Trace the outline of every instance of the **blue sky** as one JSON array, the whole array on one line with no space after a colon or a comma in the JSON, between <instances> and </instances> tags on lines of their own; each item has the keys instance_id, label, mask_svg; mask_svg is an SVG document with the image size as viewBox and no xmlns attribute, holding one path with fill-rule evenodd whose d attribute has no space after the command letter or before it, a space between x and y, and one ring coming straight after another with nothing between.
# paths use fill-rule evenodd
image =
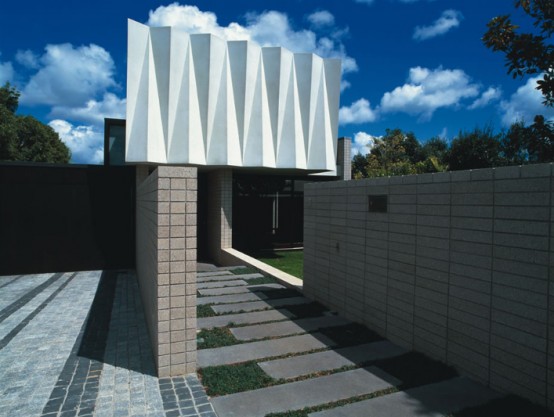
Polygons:
<instances>
[{"instance_id":1,"label":"blue sky","mask_svg":"<svg viewBox=\"0 0 554 417\"><path fill-rule=\"evenodd\" d=\"M554 120L554 109L542 106L540 93L535 89L536 78L513 79L506 74L503 55L490 52L481 42L488 21L496 15L511 13L526 26L531 24L514 8L512 0L326 0L264 0L202 1L183 3L126 0L85 2L74 0L54 0L33 2L12 1L3 5L0 17L0 84L9 81L22 91L19 113L33 115L53 127L73 151L73 162L98 163L102 161L103 117L123 118L125 114L127 18L156 26L178 25L192 33L211 32L229 39L249 39L264 45L280 45L297 52L314 52L326 57L340 57L343 61L343 71L339 135L353 137L354 151L366 152L373 138L383 135L386 128L399 128L413 132L422 141L439 135L450 140L461 130L490 125L499 130L520 119L529 122L536 113Z\"/></svg>"}]
</instances>

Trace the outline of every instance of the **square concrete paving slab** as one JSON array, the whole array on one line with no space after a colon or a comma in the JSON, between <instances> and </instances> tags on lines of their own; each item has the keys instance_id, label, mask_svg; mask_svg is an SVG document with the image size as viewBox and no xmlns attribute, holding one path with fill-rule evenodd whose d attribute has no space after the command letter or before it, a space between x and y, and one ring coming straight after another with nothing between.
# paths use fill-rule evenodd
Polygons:
<instances>
[{"instance_id":1,"label":"square concrete paving slab","mask_svg":"<svg viewBox=\"0 0 554 417\"><path fill-rule=\"evenodd\" d=\"M245 286L249 284L246 281L242 280L224 280L226 281L205 282L201 282L197 283L197 288L200 289L217 288L226 287L241 286Z\"/></svg>"},{"instance_id":2,"label":"square concrete paving slab","mask_svg":"<svg viewBox=\"0 0 554 417\"><path fill-rule=\"evenodd\" d=\"M233 314L218 316L201 318L197 319L197 325L198 329L208 329L218 327L224 327L231 323L238 324L259 323L286 319L291 317L293 315L287 311L282 312L277 310L268 310L258 312Z\"/></svg>"},{"instance_id":3,"label":"square concrete paving slab","mask_svg":"<svg viewBox=\"0 0 554 417\"><path fill-rule=\"evenodd\" d=\"M478 383L463 377L453 379L423 386L371 399L324 411L310 414L310 417L404 417L408 416L429 417L441 417L447 414L466 408L483 404L502 395Z\"/></svg>"},{"instance_id":4,"label":"square concrete paving slab","mask_svg":"<svg viewBox=\"0 0 554 417\"><path fill-rule=\"evenodd\" d=\"M229 275L208 276L202 277L197 277L197 281L198 283L209 282L213 282L230 280L237 279L243 279L241 275L237 275L231 274Z\"/></svg>"},{"instance_id":5,"label":"square concrete paving slab","mask_svg":"<svg viewBox=\"0 0 554 417\"><path fill-rule=\"evenodd\" d=\"M233 335L239 340L247 340L260 339L268 337L273 337L304 333L322 328L343 325L351 323L350 321L338 316L323 316L275 323L271 323L230 329ZM261 312L249 314L261 314Z\"/></svg>"},{"instance_id":6,"label":"square concrete paving slab","mask_svg":"<svg viewBox=\"0 0 554 417\"><path fill-rule=\"evenodd\" d=\"M247 274L235 274L234 276L238 278L245 279L249 280L248 279L262 278L265 276L259 273L249 273Z\"/></svg>"},{"instance_id":7,"label":"square concrete paving slab","mask_svg":"<svg viewBox=\"0 0 554 417\"><path fill-rule=\"evenodd\" d=\"M236 287L232 287L209 289L201 289L197 291L203 296L212 296L234 294L247 293L252 292L256 292L273 289L284 289L285 287L279 284L265 284L261 285L256 285Z\"/></svg>"},{"instance_id":8,"label":"square concrete paving slab","mask_svg":"<svg viewBox=\"0 0 554 417\"><path fill-rule=\"evenodd\" d=\"M262 359L294 353L306 352L319 349L324 349L333 344L331 340L320 334L308 334L271 340L248 343L209 349L198 350L197 355L197 362L199 367L226 365L248 361Z\"/></svg>"},{"instance_id":9,"label":"square concrete paving slab","mask_svg":"<svg viewBox=\"0 0 554 417\"><path fill-rule=\"evenodd\" d=\"M247 293L235 294L216 296L206 296L197 298L197 305L216 304L240 303L248 301L255 301L264 300L268 298L265 294L257 292L259 293Z\"/></svg>"},{"instance_id":10,"label":"square concrete paving slab","mask_svg":"<svg viewBox=\"0 0 554 417\"><path fill-rule=\"evenodd\" d=\"M298 305L312 302L310 300L304 297L291 297L289 298L277 299L273 300L245 302L228 304L221 304L212 306L212 308L217 314L245 311L245 312L286 306L291 305Z\"/></svg>"},{"instance_id":11,"label":"square concrete paving slab","mask_svg":"<svg viewBox=\"0 0 554 417\"><path fill-rule=\"evenodd\" d=\"M371 393L391 387L400 383L397 379L374 367L369 367L339 373L317 378L240 393L213 398L212 403L219 417L262 417L269 413L281 412L309 407Z\"/></svg>"},{"instance_id":12,"label":"square concrete paving slab","mask_svg":"<svg viewBox=\"0 0 554 417\"><path fill-rule=\"evenodd\" d=\"M346 366L351 366L360 364L364 362L392 357L406 353L408 351L388 341L379 341L355 346L297 356L258 363L259 366L270 376L276 379L288 379L323 371L327 371L340 368Z\"/></svg>"}]
</instances>

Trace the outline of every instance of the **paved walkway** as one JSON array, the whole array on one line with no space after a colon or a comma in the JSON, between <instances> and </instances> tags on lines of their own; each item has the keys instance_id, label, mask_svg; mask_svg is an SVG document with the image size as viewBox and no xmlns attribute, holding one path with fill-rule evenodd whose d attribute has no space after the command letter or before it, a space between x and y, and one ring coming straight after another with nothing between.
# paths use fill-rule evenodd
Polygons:
<instances>
[{"instance_id":1,"label":"paved walkway","mask_svg":"<svg viewBox=\"0 0 554 417\"><path fill-rule=\"evenodd\" d=\"M199 328L221 333L222 327L235 337L236 343L231 345L198 350L198 364L200 368L207 368L255 362L271 381L252 390L213 397L211 401L219 417L263 417L271 413L303 410L302 416L335 417L341 416L424 417L444 416L468 407L484 404L500 395L478 383L457 375L453 369L425 357L406 350L351 322L313 305L299 293L285 289L278 284L248 285L248 275L234 275L241 272L212 268L199 275L199 304L206 313L206 306L211 306L214 316L199 319ZM209 393L209 382L204 381Z\"/></svg>"},{"instance_id":2,"label":"paved walkway","mask_svg":"<svg viewBox=\"0 0 554 417\"><path fill-rule=\"evenodd\" d=\"M66 273L0 277L0 417L67 417L72 416L155 417L192 416L215 417L213 409L195 374L182 377L159 379L154 376L154 364L135 276L127 272L94 272Z\"/></svg>"}]
</instances>

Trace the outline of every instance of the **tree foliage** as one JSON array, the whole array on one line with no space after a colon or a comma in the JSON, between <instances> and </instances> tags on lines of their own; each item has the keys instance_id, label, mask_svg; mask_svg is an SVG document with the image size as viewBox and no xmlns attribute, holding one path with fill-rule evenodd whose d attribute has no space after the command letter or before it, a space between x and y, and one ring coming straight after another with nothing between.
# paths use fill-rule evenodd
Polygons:
<instances>
[{"instance_id":1,"label":"tree foliage","mask_svg":"<svg viewBox=\"0 0 554 417\"><path fill-rule=\"evenodd\" d=\"M16 115L19 101L19 92L7 82L0 90L0 160L60 163L68 163L71 155L69 149L60 139L57 133L49 126L42 123L33 117Z\"/></svg>"},{"instance_id":2,"label":"tree foliage","mask_svg":"<svg viewBox=\"0 0 554 417\"><path fill-rule=\"evenodd\" d=\"M484 44L495 52L499 51L505 53L507 72L515 78L528 74L543 74L543 79L538 81L538 88L544 96L544 105L554 106L554 47L551 42L554 31L554 2L550 0L518 0L514 2L516 8L520 8L533 20L533 24L536 29L536 33L525 33L518 32L519 26L512 23L510 15L504 15L493 18L488 24L488 29L483 38Z\"/></svg>"},{"instance_id":3,"label":"tree foliage","mask_svg":"<svg viewBox=\"0 0 554 417\"><path fill-rule=\"evenodd\" d=\"M371 177L415 174L456 170L476 169L489 167L535 163L554 162L554 123L547 121L541 116L536 116L533 124L527 127L521 122L515 123L506 131L495 133L491 127L481 128L477 127L469 131L462 131L449 144L443 139L436 137L421 144L412 133L405 134L399 129L387 130L385 136L376 140L369 154L365 155L355 155L352 162L352 177L356 179Z\"/></svg>"}]
</instances>

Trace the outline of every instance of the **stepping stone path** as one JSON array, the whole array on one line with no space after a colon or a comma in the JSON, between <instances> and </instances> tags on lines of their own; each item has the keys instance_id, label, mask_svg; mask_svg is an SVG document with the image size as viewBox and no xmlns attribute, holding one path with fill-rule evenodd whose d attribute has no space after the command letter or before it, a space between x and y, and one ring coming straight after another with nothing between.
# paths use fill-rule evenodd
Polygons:
<instances>
[{"instance_id":1,"label":"stepping stone path","mask_svg":"<svg viewBox=\"0 0 554 417\"><path fill-rule=\"evenodd\" d=\"M324 313L316 317L300 318L282 307L311 303L308 299L288 290L279 284L248 285L247 280L264 276L260 274L233 274L232 270L240 267L210 269L204 266L205 272L198 274L198 305L210 305L217 316L197 319L199 330L226 327L237 340L235 345L197 350L197 363L200 368L237 364L253 361L270 377L280 382L276 385L212 398L211 401L219 417L263 417L268 414L324 406L325 410L311 413L310 417L404 417L408 416L437 417L490 401L501 395L464 377L457 377L396 392L390 388L401 386L403 382L379 368L380 360L394 361L396 357L405 354L406 350L386 340L346 347L342 347L322 333L325 328L352 323L342 317ZM352 399L352 403L336 407L333 402ZM375 395L369 399L361 401L355 398L370 394ZM284 381L301 377L301 381Z\"/></svg>"},{"instance_id":2,"label":"stepping stone path","mask_svg":"<svg viewBox=\"0 0 554 417\"><path fill-rule=\"evenodd\" d=\"M312 406L332 401L336 401L389 388L401 382L375 368L363 368L313 379L286 384L214 398L211 401L219 417L257 417L264 416L269 413L280 412Z\"/></svg>"},{"instance_id":3,"label":"stepping stone path","mask_svg":"<svg viewBox=\"0 0 554 417\"><path fill-rule=\"evenodd\" d=\"M197 327L201 329L206 329L218 327L224 327L231 323L237 324L260 323L279 320L284 320L294 315L286 311L270 310L265 311L249 313L232 314L197 319ZM269 323L264 326L271 326Z\"/></svg>"},{"instance_id":4,"label":"stepping stone path","mask_svg":"<svg viewBox=\"0 0 554 417\"><path fill-rule=\"evenodd\" d=\"M245 286L249 284L246 281L242 280L228 280L224 281L206 282L201 282L197 284L197 288L199 289L218 288L222 287Z\"/></svg>"},{"instance_id":5,"label":"stepping stone path","mask_svg":"<svg viewBox=\"0 0 554 417\"><path fill-rule=\"evenodd\" d=\"M270 289L282 289L286 288L279 284L264 284L260 285L243 286L235 287L229 287L209 289L199 289L198 291L200 295L205 296L215 296L220 295L235 294L255 292L262 291Z\"/></svg>"},{"instance_id":6,"label":"stepping stone path","mask_svg":"<svg viewBox=\"0 0 554 417\"><path fill-rule=\"evenodd\" d=\"M332 344L331 340L319 334L306 334L302 335L272 340L254 342L246 344L241 344L217 348L197 350L197 361L199 367L233 364L247 361L267 358L295 353L307 352L313 350L326 348Z\"/></svg>"},{"instance_id":7,"label":"stepping stone path","mask_svg":"<svg viewBox=\"0 0 554 417\"><path fill-rule=\"evenodd\" d=\"M257 364L270 376L276 379L288 379L311 374L318 372L327 371L340 368L346 366L353 366L361 363L395 356L403 354L408 351L388 341L377 342L342 348L276 360L263 362Z\"/></svg>"},{"instance_id":8,"label":"stepping stone path","mask_svg":"<svg viewBox=\"0 0 554 417\"><path fill-rule=\"evenodd\" d=\"M501 396L500 394L487 388L480 384L463 377L459 377L433 384L430 384L380 397L347 405L342 407L315 413L309 414L310 417L397 417L412 416L441 417L447 414L458 411L464 408L480 405Z\"/></svg>"},{"instance_id":9,"label":"stepping stone path","mask_svg":"<svg viewBox=\"0 0 554 417\"><path fill-rule=\"evenodd\" d=\"M214 305L212 308L217 314L226 313L230 313L242 311L252 311L261 310L273 307L277 308L278 307L293 305L305 304L311 301L304 297L292 297L290 298L263 301L243 302L238 303Z\"/></svg>"},{"instance_id":10,"label":"stepping stone path","mask_svg":"<svg viewBox=\"0 0 554 417\"><path fill-rule=\"evenodd\" d=\"M344 325L351 322L338 316L320 316L322 317L309 318L292 321L288 321L250 326L231 329L231 333L239 340L248 340L289 335L303 333L316 330L320 328L325 327ZM253 315L259 315L266 312L249 313ZM271 312L276 310L268 310Z\"/></svg>"}]
</instances>

